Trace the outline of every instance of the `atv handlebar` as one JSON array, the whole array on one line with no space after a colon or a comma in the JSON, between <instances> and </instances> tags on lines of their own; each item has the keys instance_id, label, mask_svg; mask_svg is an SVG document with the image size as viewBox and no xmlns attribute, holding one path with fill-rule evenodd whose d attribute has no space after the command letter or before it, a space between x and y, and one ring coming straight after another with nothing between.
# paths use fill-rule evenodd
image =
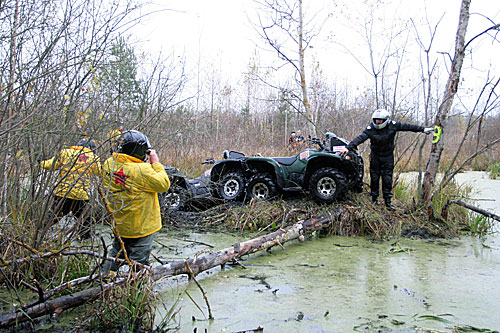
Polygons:
<instances>
[{"instance_id":1,"label":"atv handlebar","mask_svg":"<svg viewBox=\"0 0 500 333\"><path fill-rule=\"evenodd\" d=\"M325 143L318 138L309 138L309 141L314 144L317 144L320 148L320 149L324 150L325 148Z\"/></svg>"},{"instance_id":2,"label":"atv handlebar","mask_svg":"<svg viewBox=\"0 0 500 333\"><path fill-rule=\"evenodd\" d=\"M206 159L206 160L201 163L203 164L213 164L215 163L215 159L213 158L210 158Z\"/></svg>"}]
</instances>

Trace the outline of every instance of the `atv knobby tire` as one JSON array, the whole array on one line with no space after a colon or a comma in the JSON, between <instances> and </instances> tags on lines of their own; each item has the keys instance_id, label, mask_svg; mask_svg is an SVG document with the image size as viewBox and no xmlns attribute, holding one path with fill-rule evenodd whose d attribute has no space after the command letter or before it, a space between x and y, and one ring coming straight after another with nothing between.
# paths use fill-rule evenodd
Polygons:
<instances>
[{"instance_id":1,"label":"atv knobby tire","mask_svg":"<svg viewBox=\"0 0 500 333\"><path fill-rule=\"evenodd\" d=\"M250 200L254 198L261 200L268 200L276 196L277 192L277 188L276 183L270 175L266 174L256 174L250 178L247 189L247 195Z\"/></svg>"},{"instance_id":2,"label":"atv knobby tire","mask_svg":"<svg viewBox=\"0 0 500 333\"><path fill-rule=\"evenodd\" d=\"M347 179L341 172L336 169L329 167L325 167L317 170L311 176L309 183L309 189L316 200L322 203L332 203L333 201L343 199L347 189Z\"/></svg>"},{"instance_id":3,"label":"atv knobby tire","mask_svg":"<svg viewBox=\"0 0 500 333\"><path fill-rule=\"evenodd\" d=\"M223 199L229 201L236 201L241 199L244 193L245 186L243 177L241 172L237 171L233 171L223 175L217 185L217 194Z\"/></svg>"},{"instance_id":4,"label":"atv knobby tire","mask_svg":"<svg viewBox=\"0 0 500 333\"><path fill-rule=\"evenodd\" d=\"M183 209L187 199L187 190L180 186L171 186L168 191L160 194L159 197L160 205L162 212L171 211L177 211Z\"/></svg>"}]
</instances>

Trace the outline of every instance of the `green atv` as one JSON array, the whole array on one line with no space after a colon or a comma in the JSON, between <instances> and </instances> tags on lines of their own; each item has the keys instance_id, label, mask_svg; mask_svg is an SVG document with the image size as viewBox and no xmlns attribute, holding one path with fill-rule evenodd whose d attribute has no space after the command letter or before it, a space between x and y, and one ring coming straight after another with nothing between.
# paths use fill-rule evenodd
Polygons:
<instances>
[{"instance_id":1,"label":"green atv","mask_svg":"<svg viewBox=\"0 0 500 333\"><path fill-rule=\"evenodd\" d=\"M318 145L318 149L305 149L296 155L288 157L249 157L239 152L233 151L224 151L222 160L216 161L212 159L205 161L213 164L212 168L205 173L209 173L212 195L229 201L238 201L256 198L266 200L276 196L279 192L302 191L309 191L318 202L328 203L345 198L347 191L361 192L364 166L362 157L356 152L341 153L348 143L346 139L339 138L332 133L326 133L326 142L316 138L308 139L312 143Z\"/></svg>"}]
</instances>

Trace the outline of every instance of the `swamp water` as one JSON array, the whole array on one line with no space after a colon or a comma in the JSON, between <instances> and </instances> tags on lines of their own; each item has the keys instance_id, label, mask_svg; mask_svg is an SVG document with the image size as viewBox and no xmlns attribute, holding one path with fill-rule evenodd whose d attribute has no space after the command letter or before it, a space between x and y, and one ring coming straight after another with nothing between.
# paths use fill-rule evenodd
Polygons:
<instances>
[{"instance_id":1,"label":"swamp water","mask_svg":"<svg viewBox=\"0 0 500 333\"><path fill-rule=\"evenodd\" d=\"M197 305L185 294L180 304L180 313L174 325L179 325L179 332L237 332L262 328L264 332L350 332L354 331L411 332L419 331L448 332L459 326L464 329L483 328L500 331L500 238L498 225L495 234L485 237L464 237L448 240L405 240L375 241L369 238L330 237L308 236L303 244L295 240L284 244L285 250L275 246L269 254L264 251L243 258L241 262L246 268L226 265L226 269L215 268L199 275L197 279L206 293L214 318L209 322L207 306L198 287L192 283L188 290ZM169 231L158 234L153 251L158 256L167 260L177 260L187 258L211 249L216 251L251 238L218 233L173 232ZM490 180L484 172L467 172L456 176L459 183L473 186L477 191L473 197L480 199L476 205L500 215L500 180ZM168 307L176 298L189 284L185 275L158 281L155 287ZM67 331L76 313L64 312L57 325L43 323L41 329L48 331ZM156 317L161 320L162 312Z\"/></svg>"},{"instance_id":2,"label":"swamp water","mask_svg":"<svg viewBox=\"0 0 500 333\"><path fill-rule=\"evenodd\" d=\"M177 320L181 332L234 332L262 328L267 332L339 332L362 331L407 331L423 330L452 331L455 327L500 330L500 236L496 233L484 238L470 237L448 240L408 240L374 241L368 238L328 237L308 237L304 243L293 241L284 245L286 250L276 247L269 253L259 253L245 257L242 263L247 269L238 266L228 267L224 270L217 268L201 274L197 278L207 295L214 319L209 322L207 308L200 291L195 284L191 284L189 292L203 312L184 294L180 314ZM209 249L206 245L188 241L196 241L211 244L216 251L246 239L225 234L196 233L175 234L169 231L156 238L161 243L177 249L159 251L161 256L169 260L191 257L197 252ZM478 190L474 197L488 200L476 204L500 215L500 180L490 180L485 173L472 172L457 175L458 183L468 183ZM187 284L187 278L182 276L159 281L156 287L168 305Z\"/></svg>"}]
</instances>

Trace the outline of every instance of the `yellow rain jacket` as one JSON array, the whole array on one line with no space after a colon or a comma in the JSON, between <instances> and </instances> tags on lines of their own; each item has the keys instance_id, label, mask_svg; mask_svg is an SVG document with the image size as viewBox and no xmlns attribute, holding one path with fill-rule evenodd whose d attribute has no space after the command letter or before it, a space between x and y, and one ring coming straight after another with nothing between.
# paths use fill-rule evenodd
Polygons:
<instances>
[{"instance_id":1,"label":"yellow rain jacket","mask_svg":"<svg viewBox=\"0 0 500 333\"><path fill-rule=\"evenodd\" d=\"M134 157L120 153L113 153L113 156L104 162L102 173L102 182L105 189L107 200L116 221L118 231L121 237L130 238L135 238L144 237L152 234L161 229L161 217L158 197L157 193L166 192L170 186L170 181L161 163L146 163Z\"/></svg>"},{"instance_id":2,"label":"yellow rain jacket","mask_svg":"<svg viewBox=\"0 0 500 333\"><path fill-rule=\"evenodd\" d=\"M55 190L55 195L76 200L89 200L88 191L91 186L91 179L93 174L100 175L100 162L90 149L80 146L72 146L68 149L64 149L59 152L56 157L39 162L41 167L48 170L60 170L59 180Z\"/></svg>"}]
</instances>

